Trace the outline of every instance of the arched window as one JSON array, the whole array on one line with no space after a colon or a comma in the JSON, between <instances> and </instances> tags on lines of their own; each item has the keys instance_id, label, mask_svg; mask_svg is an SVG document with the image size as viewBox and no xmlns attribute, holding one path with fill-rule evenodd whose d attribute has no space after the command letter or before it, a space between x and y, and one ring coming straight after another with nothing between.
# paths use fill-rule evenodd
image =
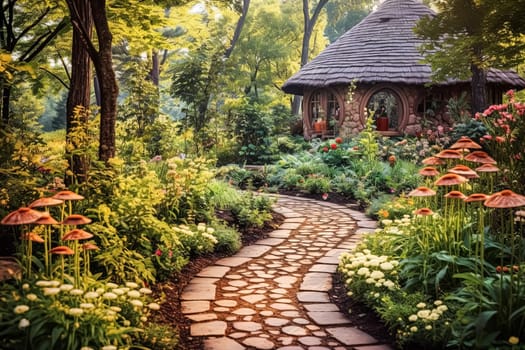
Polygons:
<instances>
[{"instance_id":1,"label":"arched window","mask_svg":"<svg viewBox=\"0 0 525 350\"><path fill-rule=\"evenodd\" d=\"M329 90L316 90L310 94L307 104L308 108L308 114L309 128L315 136L326 137L337 134L338 128L342 122L342 115L340 103L337 95L333 92Z\"/></svg>"},{"instance_id":2,"label":"arched window","mask_svg":"<svg viewBox=\"0 0 525 350\"><path fill-rule=\"evenodd\" d=\"M369 99L367 103L367 110L371 116L373 112L373 116L376 121L377 129L379 131L394 131L399 129L400 123L400 117L402 114L401 105L397 95L391 90L385 88L374 93ZM383 116L389 119L384 123L377 120Z\"/></svg>"}]
</instances>

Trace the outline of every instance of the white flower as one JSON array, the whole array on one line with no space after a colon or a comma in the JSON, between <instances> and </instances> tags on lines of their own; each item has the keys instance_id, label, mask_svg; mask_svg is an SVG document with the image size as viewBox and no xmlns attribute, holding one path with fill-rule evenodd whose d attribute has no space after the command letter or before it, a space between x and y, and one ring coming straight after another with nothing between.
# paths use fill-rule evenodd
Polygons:
<instances>
[{"instance_id":1,"label":"white flower","mask_svg":"<svg viewBox=\"0 0 525 350\"><path fill-rule=\"evenodd\" d=\"M357 273L358 275L363 276L368 276L370 273L368 268L364 267L363 267L361 268L357 271Z\"/></svg>"},{"instance_id":2,"label":"white flower","mask_svg":"<svg viewBox=\"0 0 525 350\"><path fill-rule=\"evenodd\" d=\"M143 287L144 288L140 288L139 291L141 293L145 295L147 295L152 294L152 293L151 289Z\"/></svg>"},{"instance_id":3,"label":"white flower","mask_svg":"<svg viewBox=\"0 0 525 350\"><path fill-rule=\"evenodd\" d=\"M32 293L28 294L27 294L26 298L30 301L34 301L38 299L37 295L36 295Z\"/></svg>"},{"instance_id":4,"label":"white flower","mask_svg":"<svg viewBox=\"0 0 525 350\"><path fill-rule=\"evenodd\" d=\"M70 291L74 289L74 286L70 284L64 284L60 286L60 290L65 291Z\"/></svg>"},{"instance_id":5,"label":"white flower","mask_svg":"<svg viewBox=\"0 0 525 350\"><path fill-rule=\"evenodd\" d=\"M376 270L377 271L373 271L370 275L371 278L377 280L383 279L385 276L383 272Z\"/></svg>"},{"instance_id":6,"label":"white flower","mask_svg":"<svg viewBox=\"0 0 525 350\"><path fill-rule=\"evenodd\" d=\"M438 311L440 312L444 312L448 310L448 307L445 305L439 305L437 308Z\"/></svg>"},{"instance_id":7,"label":"white flower","mask_svg":"<svg viewBox=\"0 0 525 350\"><path fill-rule=\"evenodd\" d=\"M100 295L104 293L104 289L102 288L97 288L95 291L96 293Z\"/></svg>"},{"instance_id":8,"label":"white flower","mask_svg":"<svg viewBox=\"0 0 525 350\"><path fill-rule=\"evenodd\" d=\"M115 288L114 290L113 288L113 293L119 295L123 295L125 293L123 289L119 288Z\"/></svg>"},{"instance_id":9,"label":"white flower","mask_svg":"<svg viewBox=\"0 0 525 350\"><path fill-rule=\"evenodd\" d=\"M392 224L392 220L386 219L385 219L381 221L382 224L386 226L390 225Z\"/></svg>"},{"instance_id":10,"label":"white flower","mask_svg":"<svg viewBox=\"0 0 525 350\"><path fill-rule=\"evenodd\" d=\"M19 322L18 327L19 329L23 329L29 326L30 325L30 321L28 319L24 318L22 318Z\"/></svg>"},{"instance_id":11,"label":"white flower","mask_svg":"<svg viewBox=\"0 0 525 350\"><path fill-rule=\"evenodd\" d=\"M133 282L127 282L125 283L126 287L131 288L137 288L139 287L137 283Z\"/></svg>"},{"instance_id":12,"label":"white flower","mask_svg":"<svg viewBox=\"0 0 525 350\"><path fill-rule=\"evenodd\" d=\"M99 294L96 292L88 292L84 294L84 298L87 299L95 299L99 297Z\"/></svg>"},{"instance_id":13,"label":"white flower","mask_svg":"<svg viewBox=\"0 0 525 350\"><path fill-rule=\"evenodd\" d=\"M80 303L80 308L85 309L91 309L95 308L95 305L91 303Z\"/></svg>"},{"instance_id":14,"label":"white flower","mask_svg":"<svg viewBox=\"0 0 525 350\"><path fill-rule=\"evenodd\" d=\"M84 293L84 291L80 289L73 289L69 291L69 294L77 296L85 294Z\"/></svg>"},{"instance_id":15,"label":"white flower","mask_svg":"<svg viewBox=\"0 0 525 350\"><path fill-rule=\"evenodd\" d=\"M81 350L94 350L94 349L88 346L84 346L79 349Z\"/></svg>"},{"instance_id":16,"label":"white flower","mask_svg":"<svg viewBox=\"0 0 525 350\"><path fill-rule=\"evenodd\" d=\"M69 315L74 316L79 316L83 314L84 310L81 308L70 308L68 312Z\"/></svg>"},{"instance_id":17,"label":"white flower","mask_svg":"<svg viewBox=\"0 0 525 350\"><path fill-rule=\"evenodd\" d=\"M132 290L127 293L127 295L131 298L139 298L141 296L139 291L133 290Z\"/></svg>"},{"instance_id":18,"label":"white flower","mask_svg":"<svg viewBox=\"0 0 525 350\"><path fill-rule=\"evenodd\" d=\"M437 306L441 305L444 303L440 300L436 300L435 302L434 300L434 305Z\"/></svg>"},{"instance_id":19,"label":"white flower","mask_svg":"<svg viewBox=\"0 0 525 350\"><path fill-rule=\"evenodd\" d=\"M104 293L102 297L105 299L109 299L110 300L118 298L118 295L114 293L110 292L105 292L107 293Z\"/></svg>"},{"instance_id":20,"label":"white flower","mask_svg":"<svg viewBox=\"0 0 525 350\"><path fill-rule=\"evenodd\" d=\"M426 325L425 328L427 330L432 330L432 326L430 325Z\"/></svg>"},{"instance_id":21,"label":"white flower","mask_svg":"<svg viewBox=\"0 0 525 350\"><path fill-rule=\"evenodd\" d=\"M43 291L44 295L48 296L52 295L56 295L57 294L61 291L60 288L52 287L54 288L44 288Z\"/></svg>"},{"instance_id":22,"label":"white flower","mask_svg":"<svg viewBox=\"0 0 525 350\"><path fill-rule=\"evenodd\" d=\"M59 287L61 284L61 282L54 280L50 281L49 282L49 286L52 287Z\"/></svg>"},{"instance_id":23,"label":"white flower","mask_svg":"<svg viewBox=\"0 0 525 350\"><path fill-rule=\"evenodd\" d=\"M23 305L17 305L14 309L15 314L19 315L25 313L29 311L29 306L25 305L21 304Z\"/></svg>"},{"instance_id":24,"label":"white flower","mask_svg":"<svg viewBox=\"0 0 525 350\"><path fill-rule=\"evenodd\" d=\"M432 311L428 310L424 309L426 310L421 310L417 312L417 316L420 318L426 319L427 318L430 316L431 312Z\"/></svg>"},{"instance_id":25,"label":"white flower","mask_svg":"<svg viewBox=\"0 0 525 350\"><path fill-rule=\"evenodd\" d=\"M42 287L51 287L50 282L51 281L44 280L40 280L35 283L37 285L35 286Z\"/></svg>"},{"instance_id":26,"label":"white flower","mask_svg":"<svg viewBox=\"0 0 525 350\"><path fill-rule=\"evenodd\" d=\"M417 315L413 314L409 316L408 320L412 322L413 322L417 321L418 317Z\"/></svg>"},{"instance_id":27,"label":"white flower","mask_svg":"<svg viewBox=\"0 0 525 350\"><path fill-rule=\"evenodd\" d=\"M107 345L105 346L104 346L100 349L103 350L117 350L117 347L112 345Z\"/></svg>"},{"instance_id":28,"label":"white flower","mask_svg":"<svg viewBox=\"0 0 525 350\"><path fill-rule=\"evenodd\" d=\"M147 317L145 316L143 316L139 319L143 322L146 322L147 321Z\"/></svg>"},{"instance_id":29,"label":"white flower","mask_svg":"<svg viewBox=\"0 0 525 350\"><path fill-rule=\"evenodd\" d=\"M422 309L426 307L426 303L421 302L417 304L416 307L420 309Z\"/></svg>"},{"instance_id":30,"label":"white flower","mask_svg":"<svg viewBox=\"0 0 525 350\"><path fill-rule=\"evenodd\" d=\"M25 283L22 285L22 289L25 290L29 290L30 288L29 284L27 283Z\"/></svg>"},{"instance_id":31,"label":"white flower","mask_svg":"<svg viewBox=\"0 0 525 350\"><path fill-rule=\"evenodd\" d=\"M160 309L160 305L158 303L152 302L153 303L148 304L148 308L152 310L156 310L155 311Z\"/></svg>"},{"instance_id":32,"label":"white flower","mask_svg":"<svg viewBox=\"0 0 525 350\"><path fill-rule=\"evenodd\" d=\"M394 265L392 263L388 262L384 262L380 264L380 268L385 271L389 271L393 269L394 267Z\"/></svg>"},{"instance_id":33,"label":"white flower","mask_svg":"<svg viewBox=\"0 0 525 350\"><path fill-rule=\"evenodd\" d=\"M106 282L106 287L109 289L118 288L118 285L114 283L108 282L107 284Z\"/></svg>"},{"instance_id":34,"label":"white flower","mask_svg":"<svg viewBox=\"0 0 525 350\"><path fill-rule=\"evenodd\" d=\"M418 330L419 329L415 326L411 326L413 327L410 327L410 331L413 333L417 332Z\"/></svg>"},{"instance_id":35,"label":"white flower","mask_svg":"<svg viewBox=\"0 0 525 350\"><path fill-rule=\"evenodd\" d=\"M137 299L134 299L130 300L130 303L134 306L138 307L142 307L143 305L142 301L141 301Z\"/></svg>"},{"instance_id":36,"label":"white flower","mask_svg":"<svg viewBox=\"0 0 525 350\"><path fill-rule=\"evenodd\" d=\"M121 312L122 310L120 307L116 306L111 306L110 309L116 313Z\"/></svg>"},{"instance_id":37,"label":"white flower","mask_svg":"<svg viewBox=\"0 0 525 350\"><path fill-rule=\"evenodd\" d=\"M374 284L375 282L376 281L372 278L368 278L364 281L368 284Z\"/></svg>"},{"instance_id":38,"label":"white flower","mask_svg":"<svg viewBox=\"0 0 525 350\"><path fill-rule=\"evenodd\" d=\"M395 288L395 283L390 280L386 280L383 284L385 287L391 290Z\"/></svg>"}]
</instances>

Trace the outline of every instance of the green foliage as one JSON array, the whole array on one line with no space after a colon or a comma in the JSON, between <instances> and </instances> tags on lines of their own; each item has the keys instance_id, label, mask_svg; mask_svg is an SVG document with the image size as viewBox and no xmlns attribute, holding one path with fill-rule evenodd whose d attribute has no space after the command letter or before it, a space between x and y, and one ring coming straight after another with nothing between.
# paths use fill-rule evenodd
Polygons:
<instances>
[{"instance_id":1,"label":"green foliage","mask_svg":"<svg viewBox=\"0 0 525 350\"><path fill-rule=\"evenodd\" d=\"M311 174L303 181L305 182L300 183L299 188L310 194L320 194L329 193L331 190L331 182L329 178L321 176L315 174Z\"/></svg>"},{"instance_id":2,"label":"green foliage","mask_svg":"<svg viewBox=\"0 0 525 350\"><path fill-rule=\"evenodd\" d=\"M250 192L245 192L240 201L233 203L231 209L232 213L235 217L239 227L244 228L253 226L258 227L262 227L266 221L271 220L271 215L270 211L272 203L274 203L274 199L269 197L256 195Z\"/></svg>"},{"instance_id":3,"label":"green foliage","mask_svg":"<svg viewBox=\"0 0 525 350\"><path fill-rule=\"evenodd\" d=\"M458 312L458 319L453 323L454 339L450 345L471 349L492 349L496 347L504 347L509 344L511 337L521 338L524 334L525 316L525 291L523 274L511 270L510 272L493 274L484 278L472 273L459 274L454 276L463 282L465 286L449 298L455 301L461 306Z\"/></svg>"},{"instance_id":4,"label":"green foliage","mask_svg":"<svg viewBox=\"0 0 525 350\"><path fill-rule=\"evenodd\" d=\"M215 246L215 251L229 254L233 254L239 250L242 246L239 232L234 228L219 224L214 224L215 231L213 233L214 237L218 240Z\"/></svg>"},{"instance_id":5,"label":"green foliage","mask_svg":"<svg viewBox=\"0 0 525 350\"><path fill-rule=\"evenodd\" d=\"M271 126L273 122L269 114L263 110L261 105L245 100L241 101L239 105L231 110L232 116L233 129L238 141L239 147L238 152L240 157L239 161L243 164L263 164L267 163L273 159L270 149L270 137L272 130Z\"/></svg>"},{"instance_id":6,"label":"green foliage","mask_svg":"<svg viewBox=\"0 0 525 350\"><path fill-rule=\"evenodd\" d=\"M143 331L140 336L140 344L152 350L164 350L175 349L179 342L179 336L178 332L169 325L163 324L161 323L149 322L145 327Z\"/></svg>"},{"instance_id":7,"label":"green foliage","mask_svg":"<svg viewBox=\"0 0 525 350\"><path fill-rule=\"evenodd\" d=\"M70 284L49 280L37 280L20 285L4 283L0 291L0 322L1 326L0 337L3 349L79 349L83 347L101 348L110 345L126 347L136 343L137 338L146 321L151 310L157 310L161 307L150 299L152 291L147 288L141 288L135 283L127 283L123 285L94 281L80 289Z\"/></svg>"}]
</instances>

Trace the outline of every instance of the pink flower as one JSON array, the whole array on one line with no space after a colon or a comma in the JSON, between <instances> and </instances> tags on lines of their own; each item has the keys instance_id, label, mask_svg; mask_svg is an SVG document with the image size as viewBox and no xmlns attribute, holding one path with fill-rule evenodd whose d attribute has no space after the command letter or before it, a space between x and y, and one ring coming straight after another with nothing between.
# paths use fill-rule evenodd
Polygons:
<instances>
[{"instance_id":1,"label":"pink flower","mask_svg":"<svg viewBox=\"0 0 525 350\"><path fill-rule=\"evenodd\" d=\"M323 200L327 200L328 196L329 196L328 193L323 193L322 198Z\"/></svg>"},{"instance_id":2,"label":"pink flower","mask_svg":"<svg viewBox=\"0 0 525 350\"><path fill-rule=\"evenodd\" d=\"M327 148L326 146L322 148L323 153L324 152L328 152L329 151L328 146Z\"/></svg>"},{"instance_id":3,"label":"pink flower","mask_svg":"<svg viewBox=\"0 0 525 350\"><path fill-rule=\"evenodd\" d=\"M334 143L330 145L330 146L332 150L336 150L338 146L336 146L338 145Z\"/></svg>"},{"instance_id":4,"label":"pink flower","mask_svg":"<svg viewBox=\"0 0 525 350\"><path fill-rule=\"evenodd\" d=\"M495 138L496 142L501 143L505 142L505 138L501 136L496 136Z\"/></svg>"},{"instance_id":5,"label":"pink flower","mask_svg":"<svg viewBox=\"0 0 525 350\"><path fill-rule=\"evenodd\" d=\"M156 257L157 256L161 256L162 255L162 251L159 249L158 248L155 252Z\"/></svg>"},{"instance_id":6,"label":"pink flower","mask_svg":"<svg viewBox=\"0 0 525 350\"><path fill-rule=\"evenodd\" d=\"M337 144L341 144L343 141L341 137L337 137L336 139L335 137L335 141Z\"/></svg>"},{"instance_id":7,"label":"pink flower","mask_svg":"<svg viewBox=\"0 0 525 350\"><path fill-rule=\"evenodd\" d=\"M174 251L170 250L168 252L168 257L171 258L172 258L173 254L173 252Z\"/></svg>"}]
</instances>

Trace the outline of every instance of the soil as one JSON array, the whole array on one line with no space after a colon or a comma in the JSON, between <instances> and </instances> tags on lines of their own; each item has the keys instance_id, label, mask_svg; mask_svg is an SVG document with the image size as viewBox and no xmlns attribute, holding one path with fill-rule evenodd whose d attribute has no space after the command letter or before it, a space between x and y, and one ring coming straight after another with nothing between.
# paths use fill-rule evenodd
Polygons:
<instances>
[{"instance_id":1,"label":"soil","mask_svg":"<svg viewBox=\"0 0 525 350\"><path fill-rule=\"evenodd\" d=\"M180 273L174 276L168 281L153 286L155 293L163 297L160 311L155 322L172 325L179 333L180 338L177 350L202 350L202 339L190 336L190 321L184 317L181 311L180 296L184 288L199 271L228 255L223 253L214 253L194 259L187 264ZM338 306L340 310L346 314L353 326L372 336L382 343L393 344L394 342L385 325L373 310L347 296L341 276L335 274L333 287L329 292L331 301ZM249 228L241 231L243 246L252 244L261 239L267 238L269 232L273 231L284 221L284 217L277 213L273 213L273 219L261 228ZM348 199L335 195L329 195L327 201L339 203L348 203ZM220 212L219 215L224 219L229 220L228 212ZM314 199L321 199L319 194Z\"/></svg>"}]
</instances>

